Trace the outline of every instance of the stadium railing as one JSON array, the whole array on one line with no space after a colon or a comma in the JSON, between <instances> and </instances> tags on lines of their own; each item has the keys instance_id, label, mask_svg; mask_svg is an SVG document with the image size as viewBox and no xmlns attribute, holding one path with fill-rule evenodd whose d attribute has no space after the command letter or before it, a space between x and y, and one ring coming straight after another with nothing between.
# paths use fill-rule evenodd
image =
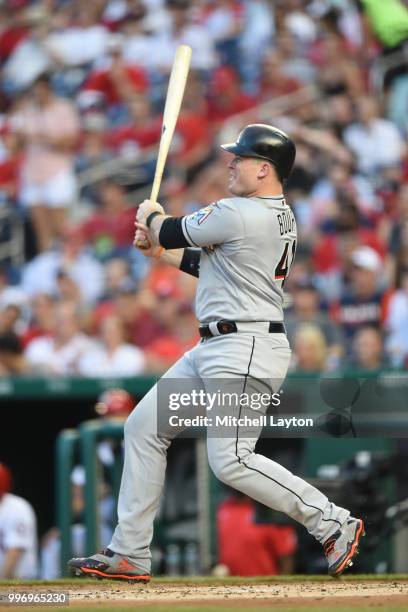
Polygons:
<instances>
[{"instance_id":1,"label":"stadium railing","mask_svg":"<svg viewBox=\"0 0 408 612\"><path fill-rule=\"evenodd\" d=\"M408 436L408 415L406 411L406 390L408 383L408 372L383 371L374 373L350 372L342 377L328 379L324 377L290 375L285 384L285 397L301 408L299 414L303 416L314 416L316 427L312 433L291 431L283 433L283 437L305 437L305 474L311 477L315 476L318 467L323 464L333 464L342 459L348 458L359 450L374 451L390 449L393 438ZM123 422L100 419L83 422L77 430L67 429L59 434L56 446L56 493L57 522L61 532L61 567L65 568L71 553L70 531L73 517L70 496L70 477L79 453L85 473L85 504L84 521L86 529L86 555L98 550L98 512L97 503L101 472L97 457L97 445L104 440L121 440L123 433ZM205 442L198 436L195 448L199 504L197 520L200 558L200 566L207 569L216 556L215 512L219 494L218 485L211 473L207 463ZM107 381L70 379L58 387L55 381L30 382L32 390L49 388L55 397L73 390L72 398L86 394L95 396L109 385ZM152 378L109 381L116 386L123 386L140 399L155 382ZM122 462L122 453L118 452L110 473L113 496L118 494ZM331 400L322 385L327 380L340 382L341 387ZM279 434L266 428L263 436L276 438ZM16 393L23 391L21 380L15 387ZM345 401L338 398L344 390ZM352 411L353 426L348 421Z\"/></svg>"}]
</instances>

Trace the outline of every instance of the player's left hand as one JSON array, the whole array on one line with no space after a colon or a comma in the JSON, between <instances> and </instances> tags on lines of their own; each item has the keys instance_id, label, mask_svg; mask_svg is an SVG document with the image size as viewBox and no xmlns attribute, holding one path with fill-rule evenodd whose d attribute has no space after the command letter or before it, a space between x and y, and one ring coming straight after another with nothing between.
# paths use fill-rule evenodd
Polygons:
<instances>
[{"instance_id":1,"label":"player's left hand","mask_svg":"<svg viewBox=\"0 0 408 612\"><path fill-rule=\"evenodd\" d=\"M134 246L140 250L146 257L151 257L158 258L163 250L160 245L155 245L152 240L148 229L145 225L140 223L136 221L136 229L134 241Z\"/></svg>"},{"instance_id":2,"label":"player's left hand","mask_svg":"<svg viewBox=\"0 0 408 612\"><path fill-rule=\"evenodd\" d=\"M148 216L153 212L158 212L164 215L164 210L162 206L158 203L152 202L149 200L144 200L139 206L137 211L137 215L136 217L138 222L145 224Z\"/></svg>"}]
</instances>

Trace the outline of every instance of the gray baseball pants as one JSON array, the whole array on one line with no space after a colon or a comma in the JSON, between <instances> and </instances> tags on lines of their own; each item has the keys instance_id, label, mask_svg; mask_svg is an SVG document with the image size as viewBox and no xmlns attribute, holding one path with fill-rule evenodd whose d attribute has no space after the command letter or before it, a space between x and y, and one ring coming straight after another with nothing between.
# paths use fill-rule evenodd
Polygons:
<instances>
[{"instance_id":1,"label":"gray baseball pants","mask_svg":"<svg viewBox=\"0 0 408 612\"><path fill-rule=\"evenodd\" d=\"M321 492L277 463L253 451L262 427L255 435L252 426L251 437L245 436L245 428L240 427L229 437L207 436L208 459L211 469L221 481L271 508L285 513L303 525L318 541L323 542L347 520L350 512L335 505ZM142 572L149 572L151 563L150 545L153 534L153 522L158 509L165 478L167 449L181 429L169 427L168 434L157 436L157 384L149 392L130 415L125 424L125 458L118 504L118 523L109 548L131 559ZM247 324L246 332L215 337L201 342L188 352L165 373L164 378L183 379L183 392L191 380L191 388L217 386L217 378L237 379L237 388L250 392L251 381L270 380L269 393L278 391L286 375L291 353L285 334L267 334L259 323Z\"/></svg>"}]
</instances>

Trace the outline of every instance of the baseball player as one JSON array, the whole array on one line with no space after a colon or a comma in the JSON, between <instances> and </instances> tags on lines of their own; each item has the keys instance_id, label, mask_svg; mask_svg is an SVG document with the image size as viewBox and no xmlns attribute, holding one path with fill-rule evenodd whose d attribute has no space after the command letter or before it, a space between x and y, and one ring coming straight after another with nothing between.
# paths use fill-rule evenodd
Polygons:
<instances>
[{"instance_id":1,"label":"baseball player","mask_svg":"<svg viewBox=\"0 0 408 612\"><path fill-rule=\"evenodd\" d=\"M262 381L272 393L278 391L286 375L291 353L283 322L283 283L289 272L295 255L297 234L295 218L282 193L284 181L290 174L295 158L295 145L285 133L271 125L253 124L242 129L236 142L221 146L231 154L228 188L233 197L218 201L191 215L179 218L167 216L160 204L144 201L138 208L136 238L144 237L148 253L198 277L196 308L201 341L169 369L162 379L191 382L192 386L200 384L207 390L226 378L244 391L256 388L255 381ZM180 429L169 428L158 436L158 419L168 406L158 404L157 388L153 387L129 417L125 426L125 460L118 506L118 524L108 548L90 557L71 559L69 566L73 574L147 582L150 577L150 544L153 532L153 523L164 481L167 448ZM208 458L212 470L221 481L269 507L283 512L299 522L324 546L330 575L339 576L351 563L365 530L362 520L351 517L349 511L332 503L319 491L275 462L255 453L254 448L261 430L248 432L245 427L237 426L227 436L207 435ZM231 408L231 414L241 417L244 408L239 404Z\"/></svg>"},{"instance_id":2,"label":"baseball player","mask_svg":"<svg viewBox=\"0 0 408 612\"><path fill-rule=\"evenodd\" d=\"M11 472L4 464L0 462L0 580L8 578L31 579L37 577L37 533L35 513L31 505L24 499L11 493L12 483Z\"/></svg>"}]
</instances>

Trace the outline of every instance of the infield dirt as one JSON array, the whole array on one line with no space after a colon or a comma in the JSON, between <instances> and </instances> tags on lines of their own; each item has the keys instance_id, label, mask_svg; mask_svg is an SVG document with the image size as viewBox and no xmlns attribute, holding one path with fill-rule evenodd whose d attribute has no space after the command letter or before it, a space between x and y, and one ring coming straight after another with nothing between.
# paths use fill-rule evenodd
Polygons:
<instances>
[{"instance_id":1,"label":"infield dirt","mask_svg":"<svg viewBox=\"0 0 408 612\"><path fill-rule=\"evenodd\" d=\"M268 608L276 612L316 609L320 612L348 612L352 610L383 610L389 612L408 610L408 576L388 577L381 578L352 576L341 580L307 577L293 577L285 579L195 579L177 581L154 579L147 585L138 585L108 581L71 580L39 583L0 583L0 593L56 593L64 591L69 593L69 606L41 605L26 605L12 606L18 610L34 610L38 612L74 608L76 612L89 612L100 609L120 611L135 608L163 612L205 612L209 611L230 612L238 608L250 612L257 612ZM11 611L12 605L0 606L0 611Z\"/></svg>"}]
</instances>

